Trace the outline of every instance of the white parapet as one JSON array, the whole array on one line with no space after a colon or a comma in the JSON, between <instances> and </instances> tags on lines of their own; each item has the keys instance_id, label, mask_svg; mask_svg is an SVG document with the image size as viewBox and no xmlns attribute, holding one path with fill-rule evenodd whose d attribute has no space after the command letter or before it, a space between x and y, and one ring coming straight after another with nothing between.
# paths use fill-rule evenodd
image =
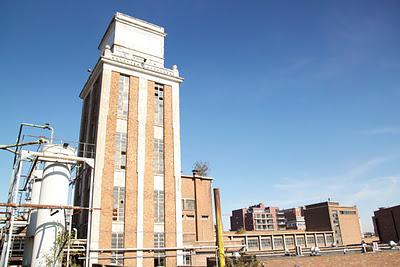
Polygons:
<instances>
[{"instance_id":1,"label":"white parapet","mask_svg":"<svg viewBox=\"0 0 400 267\"><path fill-rule=\"evenodd\" d=\"M33 267L44 266L62 266L56 261L59 254L60 246L56 240L65 230L65 215L64 210L44 209L38 209L37 214L36 227L34 237L31 266ZM39 201L38 204L45 205L68 205L68 197L71 166L65 162L48 161L44 163L43 176L40 191ZM71 156L75 155L75 150L71 148L58 145L50 144L43 148L43 153L50 153L61 156Z\"/></svg>"}]
</instances>

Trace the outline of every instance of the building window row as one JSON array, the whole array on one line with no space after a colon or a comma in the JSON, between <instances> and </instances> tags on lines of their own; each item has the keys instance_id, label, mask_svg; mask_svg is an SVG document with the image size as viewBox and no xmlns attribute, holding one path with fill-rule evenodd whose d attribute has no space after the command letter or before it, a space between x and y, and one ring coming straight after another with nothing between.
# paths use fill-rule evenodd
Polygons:
<instances>
[{"instance_id":1,"label":"building window row","mask_svg":"<svg viewBox=\"0 0 400 267\"><path fill-rule=\"evenodd\" d=\"M292 237L286 237L285 240L286 246L294 246L294 238Z\"/></svg>"},{"instance_id":2,"label":"building window row","mask_svg":"<svg viewBox=\"0 0 400 267\"><path fill-rule=\"evenodd\" d=\"M347 215L352 215L356 214L356 211L344 210L340 211L340 214Z\"/></svg>"},{"instance_id":3,"label":"building window row","mask_svg":"<svg viewBox=\"0 0 400 267\"><path fill-rule=\"evenodd\" d=\"M258 250L259 246L258 248L258 239L248 239L247 244L249 250Z\"/></svg>"},{"instance_id":4,"label":"building window row","mask_svg":"<svg viewBox=\"0 0 400 267\"><path fill-rule=\"evenodd\" d=\"M261 243L262 249L269 248L269 249L273 247L272 246L271 239L269 238L263 238L262 240L261 238Z\"/></svg>"},{"instance_id":5,"label":"building window row","mask_svg":"<svg viewBox=\"0 0 400 267\"><path fill-rule=\"evenodd\" d=\"M273 239L274 243L274 246L277 247L283 247L283 238L281 237L277 237Z\"/></svg>"},{"instance_id":6,"label":"building window row","mask_svg":"<svg viewBox=\"0 0 400 267\"><path fill-rule=\"evenodd\" d=\"M305 245L305 240L303 236L297 236L296 239L297 244L300 245Z\"/></svg>"},{"instance_id":7,"label":"building window row","mask_svg":"<svg viewBox=\"0 0 400 267\"><path fill-rule=\"evenodd\" d=\"M310 246L310 244L315 244L315 240L314 236L307 236L307 242Z\"/></svg>"}]
</instances>

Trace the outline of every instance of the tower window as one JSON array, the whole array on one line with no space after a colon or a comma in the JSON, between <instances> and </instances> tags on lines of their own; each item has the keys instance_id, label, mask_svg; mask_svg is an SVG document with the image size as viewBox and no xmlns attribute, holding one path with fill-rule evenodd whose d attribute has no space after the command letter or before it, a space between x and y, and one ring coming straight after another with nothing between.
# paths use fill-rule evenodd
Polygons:
<instances>
[{"instance_id":1,"label":"tower window","mask_svg":"<svg viewBox=\"0 0 400 267\"><path fill-rule=\"evenodd\" d=\"M159 126L163 126L164 120L164 86L156 83L155 85L154 96L154 121L155 125Z\"/></svg>"},{"instance_id":2,"label":"tower window","mask_svg":"<svg viewBox=\"0 0 400 267\"><path fill-rule=\"evenodd\" d=\"M163 223L164 221L164 191L162 190L154 190L154 222L157 223Z\"/></svg>"},{"instance_id":3,"label":"tower window","mask_svg":"<svg viewBox=\"0 0 400 267\"><path fill-rule=\"evenodd\" d=\"M129 77L127 76L121 75L119 76L118 93L118 103L117 116L124 119L127 119L128 111L128 106L129 86Z\"/></svg>"},{"instance_id":4,"label":"tower window","mask_svg":"<svg viewBox=\"0 0 400 267\"><path fill-rule=\"evenodd\" d=\"M156 232L155 234L154 232L154 248L160 248L165 247L165 237L164 233L160 232ZM165 266L165 253L163 252L156 252L154 256L154 266L156 267L160 267Z\"/></svg>"},{"instance_id":5,"label":"tower window","mask_svg":"<svg viewBox=\"0 0 400 267\"><path fill-rule=\"evenodd\" d=\"M114 198L113 205L113 221L123 221L124 219L124 208L125 192L125 188L123 187L114 186L113 197Z\"/></svg>"},{"instance_id":6,"label":"tower window","mask_svg":"<svg viewBox=\"0 0 400 267\"><path fill-rule=\"evenodd\" d=\"M183 210L195 210L195 200L193 199L182 199L182 206Z\"/></svg>"},{"instance_id":7,"label":"tower window","mask_svg":"<svg viewBox=\"0 0 400 267\"><path fill-rule=\"evenodd\" d=\"M112 242L111 247L114 248L123 248L124 246L124 235L123 233L113 232L112 235ZM123 252L115 251L113 252L112 253L112 257L113 256L111 260L113 264L115 264L119 266L123 266Z\"/></svg>"},{"instance_id":8,"label":"tower window","mask_svg":"<svg viewBox=\"0 0 400 267\"><path fill-rule=\"evenodd\" d=\"M154 169L154 174L163 174L164 172L164 161L163 144L163 140L161 139L156 139L158 138L154 139L154 153L153 157Z\"/></svg>"},{"instance_id":9,"label":"tower window","mask_svg":"<svg viewBox=\"0 0 400 267\"><path fill-rule=\"evenodd\" d=\"M118 170L124 170L126 167L126 150L127 144L126 137L126 133L117 132L116 135L115 155L115 169Z\"/></svg>"}]
</instances>

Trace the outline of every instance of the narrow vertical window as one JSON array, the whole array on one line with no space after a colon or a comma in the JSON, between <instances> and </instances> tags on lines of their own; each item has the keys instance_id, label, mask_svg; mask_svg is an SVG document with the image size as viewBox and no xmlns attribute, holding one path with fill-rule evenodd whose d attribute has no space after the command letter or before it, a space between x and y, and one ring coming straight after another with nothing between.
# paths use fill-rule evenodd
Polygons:
<instances>
[{"instance_id":1,"label":"narrow vertical window","mask_svg":"<svg viewBox=\"0 0 400 267\"><path fill-rule=\"evenodd\" d=\"M124 170L126 167L126 149L127 145L126 138L126 133L117 132L116 135L115 155L115 169L118 170Z\"/></svg>"},{"instance_id":2,"label":"narrow vertical window","mask_svg":"<svg viewBox=\"0 0 400 267\"><path fill-rule=\"evenodd\" d=\"M165 246L164 241L164 233L157 232L159 233L154 233L154 247L157 248L163 248Z\"/></svg>"},{"instance_id":3,"label":"narrow vertical window","mask_svg":"<svg viewBox=\"0 0 400 267\"><path fill-rule=\"evenodd\" d=\"M157 223L163 223L164 221L164 191L162 190L154 190L154 222Z\"/></svg>"},{"instance_id":4,"label":"narrow vertical window","mask_svg":"<svg viewBox=\"0 0 400 267\"><path fill-rule=\"evenodd\" d=\"M128 105L129 85L129 78L128 76L120 75L119 79L118 90L118 108L117 113L118 117L125 119L127 119L128 111Z\"/></svg>"},{"instance_id":5,"label":"narrow vertical window","mask_svg":"<svg viewBox=\"0 0 400 267\"><path fill-rule=\"evenodd\" d=\"M161 139L156 139L158 138L154 139L154 153L153 158L154 170L154 174L163 174L164 172L164 161L163 144L163 140Z\"/></svg>"},{"instance_id":6,"label":"narrow vertical window","mask_svg":"<svg viewBox=\"0 0 400 267\"><path fill-rule=\"evenodd\" d=\"M111 247L114 248L124 248L124 234L122 233L113 232L112 235L112 242ZM111 260L113 264L115 264L119 266L123 266L123 252L118 251L114 251L113 253L112 251L112 256L113 256Z\"/></svg>"},{"instance_id":7,"label":"narrow vertical window","mask_svg":"<svg viewBox=\"0 0 400 267\"><path fill-rule=\"evenodd\" d=\"M154 248L160 248L165 247L165 243L164 240L165 238L164 233L154 233ZM154 256L154 266L161 267L161 266L165 266L165 253L163 252L156 252Z\"/></svg>"},{"instance_id":8,"label":"narrow vertical window","mask_svg":"<svg viewBox=\"0 0 400 267\"><path fill-rule=\"evenodd\" d=\"M163 126L164 120L164 89L163 85L155 83L154 98L154 121L155 125L159 126Z\"/></svg>"},{"instance_id":9,"label":"narrow vertical window","mask_svg":"<svg viewBox=\"0 0 400 267\"><path fill-rule=\"evenodd\" d=\"M113 198L114 198L113 205L113 221L123 221L124 219L124 205L125 193L125 189L124 187L120 187L116 186L114 187Z\"/></svg>"}]
</instances>

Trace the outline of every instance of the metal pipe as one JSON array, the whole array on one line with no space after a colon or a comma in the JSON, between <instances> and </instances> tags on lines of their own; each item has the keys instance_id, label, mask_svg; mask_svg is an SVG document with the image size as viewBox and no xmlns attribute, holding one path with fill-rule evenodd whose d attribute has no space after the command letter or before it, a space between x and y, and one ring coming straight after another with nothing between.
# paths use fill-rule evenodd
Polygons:
<instances>
[{"instance_id":1,"label":"metal pipe","mask_svg":"<svg viewBox=\"0 0 400 267\"><path fill-rule=\"evenodd\" d=\"M91 158L78 157L78 156L61 155L53 153L45 152L44 152L23 151L22 150L21 156L23 155L26 159L30 156L34 156L39 157L41 158L37 160L48 161L49 161L49 159L61 160L72 161L84 162L88 164L89 166L93 168L94 166L94 160Z\"/></svg>"},{"instance_id":2,"label":"metal pipe","mask_svg":"<svg viewBox=\"0 0 400 267\"><path fill-rule=\"evenodd\" d=\"M223 229L221 215L220 195L220 191L218 187L213 189L214 193L214 199L215 209L216 221L217 235L218 255L218 266L221 267L225 267L225 253L224 248L223 233Z\"/></svg>"},{"instance_id":3,"label":"metal pipe","mask_svg":"<svg viewBox=\"0 0 400 267\"><path fill-rule=\"evenodd\" d=\"M201 246L181 247L164 247L158 248L154 247L150 248L107 248L91 249L92 252L126 252L147 251L164 251L185 250L206 249L216 249L219 247L215 245L213 246ZM244 245L228 245L224 247L227 248L242 248L246 246ZM84 249L80 250L78 251L83 251Z\"/></svg>"},{"instance_id":4,"label":"metal pipe","mask_svg":"<svg viewBox=\"0 0 400 267\"><path fill-rule=\"evenodd\" d=\"M199 228L198 224L199 224L198 212L197 203L198 199L197 186L196 178L197 170L192 170L194 183L194 187L195 203L195 228L196 232L195 241L197 242L199 239Z\"/></svg>"},{"instance_id":5,"label":"metal pipe","mask_svg":"<svg viewBox=\"0 0 400 267\"><path fill-rule=\"evenodd\" d=\"M37 163L38 162L38 158L36 157L32 165L28 175L25 182L24 186L23 191L25 191L28 184L31 179L30 179Z\"/></svg>"},{"instance_id":6,"label":"metal pipe","mask_svg":"<svg viewBox=\"0 0 400 267\"><path fill-rule=\"evenodd\" d=\"M90 183L89 202L89 207L90 209L88 215L88 230L87 234L86 253L86 259L85 264L86 262L86 267L89 267L90 265L90 258L91 248L90 250L91 242L91 229L93 210L93 190L94 184L93 186L94 174L94 166L92 166L90 177Z\"/></svg>"},{"instance_id":7,"label":"metal pipe","mask_svg":"<svg viewBox=\"0 0 400 267\"><path fill-rule=\"evenodd\" d=\"M0 145L0 149L6 149L14 147L18 148L19 147L28 145L32 145L39 144L48 143L47 139L41 138L39 140L35 141L31 141L23 143L10 144L4 145ZM13 152L16 153L16 151ZM8 151L10 151L9 149Z\"/></svg>"},{"instance_id":8,"label":"metal pipe","mask_svg":"<svg viewBox=\"0 0 400 267\"><path fill-rule=\"evenodd\" d=\"M21 207L23 208L42 209L62 209L81 210L89 210L92 208L86 207L77 206L65 205L58 205L32 204L24 203L26 204L7 203L0 203L0 207L8 207L17 208ZM101 208L95 208L93 209L100 210L101 210Z\"/></svg>"},{"instance_id":9,"label":"metal pipe","mask_svg":"<svg viewBox=\"0 0 400 267\"><path fill-rule=\"evenodd\" d=\"M19 144L21 136L22 130L22 129L24 126L37 128L46 129L50 130L51 131L50 142L51 143L53 142L54 134L54 128L47 123L44 125L39 125L27 123L21 123L18 135L16 142L16 144ZM13 165L15 165L16 159L16 155L14 156Z\"/></svg>"}]
</instances>

